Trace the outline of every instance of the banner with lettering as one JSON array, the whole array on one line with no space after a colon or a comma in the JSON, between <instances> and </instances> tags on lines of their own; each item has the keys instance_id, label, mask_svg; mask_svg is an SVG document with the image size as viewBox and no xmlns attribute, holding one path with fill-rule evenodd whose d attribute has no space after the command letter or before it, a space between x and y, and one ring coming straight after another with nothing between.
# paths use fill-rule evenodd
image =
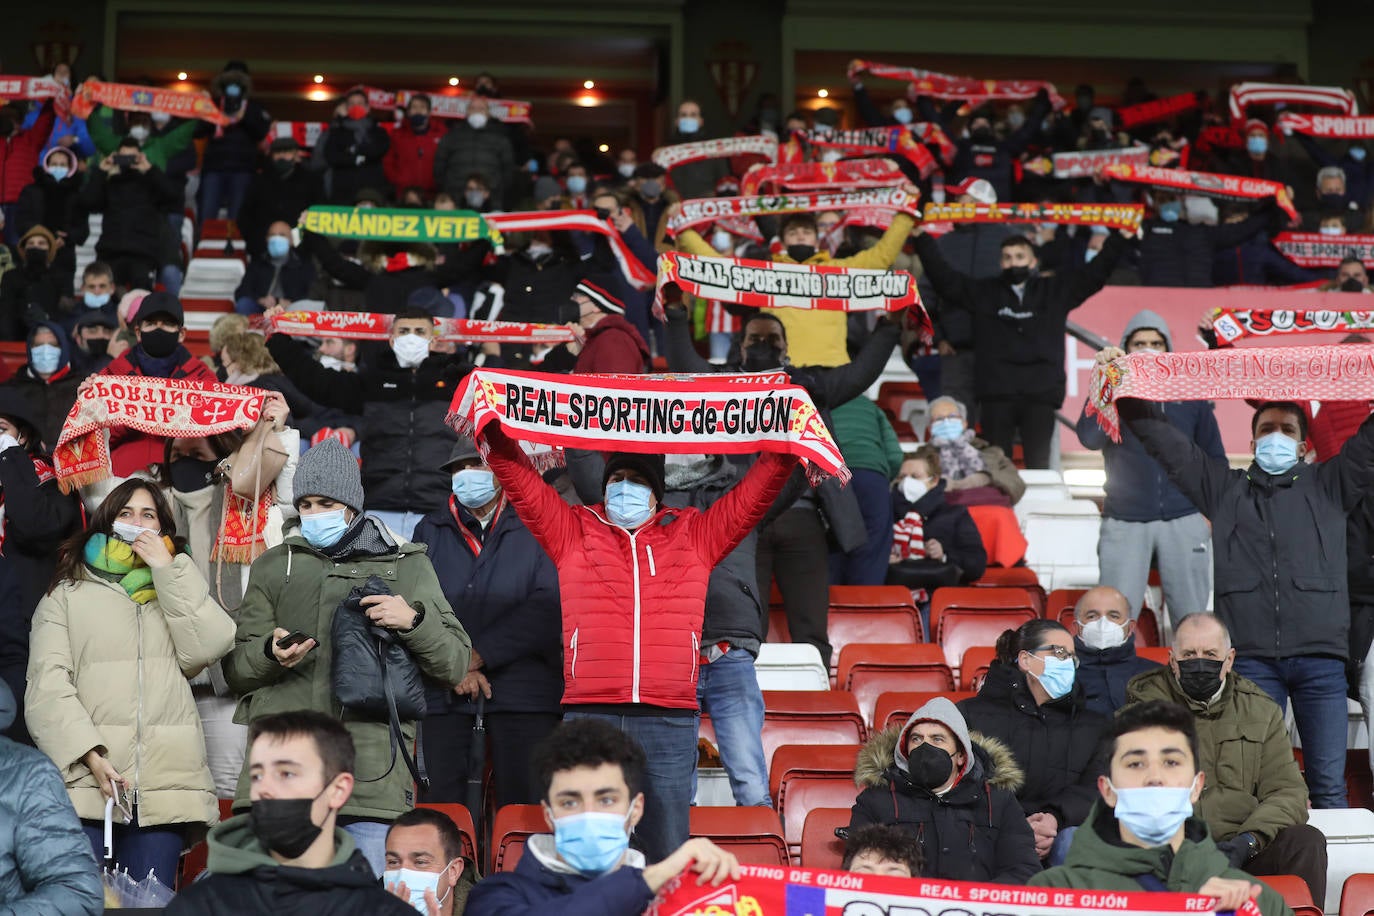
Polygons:
<instances>
[{"instance_id":1,"label":"banner with lettering","mask_svg":"<svg viewBox=\"0 0 1374 916\"><path fill-rule=\"evenodd\" d=\"M96 374L82 386L62 428L52 458L60 489L65 493L110 477L109 429L123 426L153 436L199 438L252 427L260 417L266 392L261 389L227 384L140 376L108 376Z\"/></svg>"},{"instance_id":2,"label":"banner with lettering","mask_svg":"<svg viewBox=\"0 0 1374 916\"><path fill-rule=\"evenodd\" d=\"M710 159L729 158L748 155L761 156L770 163L777 160L778 140L775 136L761 135L728 137L656 147L651 156L652 161L662 168L669 171L681 165Z\"/></svg>"},{"instance_id":3,"label":"banner with lettering","mask_svg":"<svg viewBox=\"0 0 1374 916\"><path fill-rule=\"evenodd\" d=\"M1213 331L1219 345L1230 345L1243 338L1290 334L1343 332L1352 333L1374 330L1374 311L1338 311L1311 309L1300 310L1284 309L1222 309L1213 317Z\"/></svg>"},{"instance_id":4,"label":"banner with lettering","mask_svg":"<svg viewBox=\"0 0 1374 916\"><path fill-rule=\"evenodd\" d=\"M1331 236L1318 233L1282 233L1274 238L1273 243L1283 255L1300 266L1307 268L1335 268L1344 260L1351 257L1357 258L1368 267L1374 267L1374 235L1361 235L1347 234Z\"/></svg>"},{"instance_id":5,"label":"banner with lettering","mask_svg":"<svg viewBox=\"0 0 1374 916\"><path fill-rule=\"evenodd\" d=\"M741 878L715 887L698 885L696 874L688 870L666 883L643 916L929 916L934 913L949 916L1097 916L1104 913L1118 913L1124 916L1215 916L1214 898L1197 894L1076 890L897 877L781 866L741 865ZM1235 912L1244 916L1260 916L1259 908L1251 901Z\"/></svg>"},{"instance_id":6,"label":"banner with lettering","mask_svg":"<svg viewBox=\"0 0 1374 916\"><path fill-rule=\"evenodd\" d=\"M1088 393L1088 413L1098 415L1100 424L1113 440L1120 442L1120 422L1115 401L1122 396L1154 401L1244 399L1301 401L1314 400L1363 400L1374 398L1374 347L1354 347L1337 345L1275 348L1231 348L1207 351L1146 353L1131 354L1094 366Z\"/></svg>"},{"instance_id":7,"label":"banner with lettering","mask_svg":"<svg viewBox=\"0 0 1374 916\"><path fill-rule=\"evenodd\" d=\"M1273 197L1280 208L1294 220L1300 218L1284 184L1274 181L1232 175L1165 168L1145 165L1113 165L1103 170L1104 174L1112 179L1143 184L1208 197L1239 200L1255 200Z\"/></svg>"},{"instance_id":8,"label":"banner with lettering","mask_svg":"<svg viewBox=\"0 0 1374 916\"><path fill-rule=\"evenodd\" d=\"M1300 114L1292 112L1282 112L1278 118L1275 126L1285 133L1297 132L1320 138L1351 139L1367 139L1374 138L1374 116Z\"/></svg>"},{"instance_id":9,"label":"banner with lettering","mask_svg":"<svg viewBox=\"0 0 1374 916\"><path fill-rule=\"evenodd\" d=\"M922 69L897 66L861 60L852 60L847 69L851 80L861 71L866 71L874 77L906 81L910 83L909 95L914 98L922 95L940 99L959 100L972 107L992 100L1027 100L1033 98L1042 89L1046 90L1055 109L1062 109L1067 105L1051 82L1035 80L992 80L950 75Z\"/></svg>"},{"instance_id":10,"label":"banner with lettering","mask_svg":"<svg viewBox=\"0 0 1374 916\"><path fill-rule=\"evenodd\" d=\"M1145 165L1149 163L1150 149L1142 144L1133 147L1113 149L1057 153L1052 156L1053 168L1052 174L1056 178L1064 179L1094 177L1100 170L1113 165Z\"/></svg>"},{"instance_id":11,"label":"banner with lettering","mask_svg":"<svg viewBox=\"0 0 1374 916\"><path fill-rule=\"evenodd\" d=\"M826 162L810 162L764 166L749 170L741 180L740 192L742 196L757 196L765 186L774 192L787 191L804 191L845 188L849 189L892 186L904 180L902 171L893 160L872 158Z\"/></svg>"},{"instance_id":12,"label":"banner with lettering","mask_svg":"<svg viewBox=\"0 0 1374 916\"><path fill-rule=\"evenodd\" d=\"M179 91L139 85L111 83L88 79L79 86L72 98L71 111L76 117L88 118L99 104L118 110L168 114L175 117L202 120L222 126L231 123L206 91Z\"/></svg>"},{"instance_id":13,"label":"banner with lettering","mask_svg":"<svg viewBox=\"0 0 1374 916\"><path fill-rule=\"evenodd\" d=\"M320 312L294 311L281 313L266 320L270 332L305 337L334 337L359 340L388 341L395 316L387 314L352 312ZM574 340L574 332L566 326L528 323L445 318L435 318L436 339L464 343L563 343Z\"/></svg>"},{"instance_id":14,"label":"banner with lettering","mask_svg":"<svg viewBox=\"0 0 1374 916\"><path fill-rule=\"evenodd\" d=\"M431 115L438 118L465 119L468 106L474 94L466 93L455 95L448 90L425 93L431 99ZM488 98L488 110L491 118L504 122L531 123L532 104L528 102ZM356 86L367 94L370 107L381 110L392 110L406 107L411 97L422 93L412 90L403 90L396 92L364 86Z\"/></svg>"},{"instance_id":15,"label":"banner with lettering","mask_svg":"<svg viewBox=\"0 0 1374 916\"><path fill-rule=\"evenodd\" d=\"M905 271L853 268L823 264L815 265L721 257L705 257L669 251L660 256L655 308L660 308L664 300L664 287L673 284L697 297L759 308L789 308L826 311L892 311L921 306L915 278Z\"/></svg>"},{"instance_id":16,"label":"banner with lettering","mask_svg":"<svg viewBox=\"0 0 1374 916\"><path fill-rule=\"evenodd\" d=\"M530 372L476 369L462 379L449 410L448 423L461 434L474 435L493 422L511 437L544 445L655 454L727 453L752 454L763 451L796 455L808 466L808 474L815 483L829 474L847 483L850 475L839 450L805 388L792 383L787 373L622 376L614 375L552 375Z\"/></svg>"},{"instance_id":17,"label":"banner with lettering","mask_svg":"<svg viewBox=\"0 0 1374 916\"><path fill-rule=\"evenodd\" d=\"M0 75L0 99L11 100L41 101L52 98L56 112L64 117L70 113L71 95L68 87L49 76L22 76Z\"/></svg>"},{"instance_id":18,"label":"banner with lettering","mask_svg":"<svg viewBox=\"0 0 1374 916\"><path fill-rule=\"evenodd\" d=\"M1353 91L1339 87L1315 86L1252 82L1243 82L1232 86L1229 97L1230 114L1233 120L1243 120L1248 107L1252 105L1271 105L1281 103L1285 105L1302 105L1336 110L1346 115L1358 115L1358 104Z\"/></svg>"},{"instance_id":19,"label":"banner with lettering","mask_svg":"<svg viewBox=\"0 0 1374 916\"><path fill-rule=\"evenodd\" d=\"M502 242L501 232L493 230L482 215L472 211L458 210L423 210L407 208L359 208L339 206L315 205L306 210L300 221L300 228L325 236L385 242L422 242L447 244L489 239L494 245Z\"/></svg>"},{"instance_id":20,"label":"banner with lettering","mask_svg":"<svg viewBox=\"0 0 1374 916\"><path fill-rule=\"evenodd\" d=\"M1165 98L1120 108L1115 111L1118 130L1131 130L1138 126L1166 120L1178 114L1198 108L1201 103L1200 92L1187 92Z\"/></svg>"},{"instance_id":21,"label":"banner with lettering","mask_svg":"<svg viewBox=\"0 0 1374 916\"><path fill-rule=\"evenodd\" d=\"M812 131L805 138L813 147L840 151L844 154L856 156L871 156L889 154L899 155L913 165L922 177L927 177L939 168L939 163L929 149L915 138L904 126L874 127L824 133Z\"/></svg>"},{"instance_id":22,"label":"banner with lettering","mask_svg":"<svg viewBox=\"0 0 1374 916\"><path fill-rule=\"evenodd\" d=\"M1132 232L1138 231L1145 210L1140 204L1070 204L1002 203L986 204L969 202L965 203L926 204L922 211L925 223L1051 223L1069 225L1100 225Z\"/></svg>"},{"instance_id":23,"label":"banner with lettering","mask_svg":"<svg viewBox=\"0 0 1374 916\"><path fill-rule=\"evenodd\" d=\"M740 216L753 217L799 212L817 212L829 210L875 209L902 212L913 216L917 214L917 198L898 187L812 192L784 195L688 199L682 202L681 211L668 222L668 233L675 235L685 229L694 228L720 219Z\"/></svg>"}]
</instances>

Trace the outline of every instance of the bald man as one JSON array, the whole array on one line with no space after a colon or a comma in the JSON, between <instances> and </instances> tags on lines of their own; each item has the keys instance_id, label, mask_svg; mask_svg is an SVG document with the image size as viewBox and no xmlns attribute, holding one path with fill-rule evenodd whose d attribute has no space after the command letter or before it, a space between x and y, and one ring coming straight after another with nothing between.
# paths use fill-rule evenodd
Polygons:
<instances>
[{"instance_id":1,"label":"bald man","mask_svg":"<svg viewBox=\"0 0 1374 916\"><path fill-rule=\"evenodd\" d=\"M1075 605L1074 638L1077 656L1080 661L1077 678L1082 687L1087 708L1112 716L1126 702L1127 684L1134 676L1161 667L1155 662L1136 655L1135 625L1126 596L1112 586L1100 585L1088 590Z\"/></svg>"},{"instance_id":2,"label":"bald man","mask_svg":"<svg viewBox=\"0 0 1374 916\"><path fill-rule=\"evenodd\" d=\"M1219 848L1229 856L1232 864L1254 875L1297 874L1308 883L1314 900L1325 900L1327 861L1326 842L1321 832L1307 824L1308 791L1294 758L1282 711L1258 685L1233 671L1236 655L1227 626L1214 614L1187 615L1176 627L1169 666L1134 678L1127 687L1127 703L1164 700L1183 704L1193 713L1199 734L1199 769L1208 774L1208 784L1195 813L1206 821Z\"/></svg>"}]
</instances>

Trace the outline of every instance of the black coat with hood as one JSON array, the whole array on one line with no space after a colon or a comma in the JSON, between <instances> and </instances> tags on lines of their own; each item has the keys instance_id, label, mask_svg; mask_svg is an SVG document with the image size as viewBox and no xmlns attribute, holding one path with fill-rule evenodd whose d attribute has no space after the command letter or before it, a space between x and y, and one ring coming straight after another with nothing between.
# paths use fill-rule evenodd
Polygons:
<instances>
[{"instance_id":1,"label":"black coat with hood","mask_svg":"<svg viewBox=\"0 0 1374 916\"><path fill-rule=\"evenodd\" d=\"M987 564L987 550L978 529L966 507L950 504L946 499L946 481L942 479L913 504L906 499L899 488L893 490L893 505L894 521L901 521L907 513L914 510L922 516L923 539L939 541L947 561L961 569L960 583L973 582L984 574Z\"/></svg>"},{"instance_id":2,"label":"black coat with hood","mask_svg":"<svg viewBox=\"0 0 1374 916\"><path fill-rule=\"evenodd\" d=\"M854 778L862 790L852 809L849 830L871 824L896 825L915 835L923 851L922 877L1019 885L1041 870L1033 834L1015 794L1025 777L1013 754L1001 741L968 730L956 707L945 698L936 698L915 712L904 725L887 729L871 738L859 754ZM938 795L913 781L907 771L907 757L897 749L906 744L905 736L914 725L926 721L939 722L951 730L964 748L972 747L958 780L946 792Z\"/></svg>"},{"instance_id":3,"label":"black coat with hood","mask_svg":"<svg viewBox=\"0 0 1374 916\"><path fill-rule=\"evenodd\" d=\"M55 336L61 352L58 369L46 380L38 376L27 361L15 374L0 387L14 392L26 402L47 451L54 449L63 425L76 399L78 389L87 374L72 363L76 352L64 330L56 323L44 321L28 331L26 352L31 352L34 337L39 330L47 330Z\"/></svg>"},{"instance_id":4,"label":"black coat with hood","mask_svg":"<svg viewBox=\"0 0 1374 916\"><path fill-rule=\"evenodd\" d=\"M165 211L181 202L182 187L154 165L144 173L131 169L123 169L110 176L101 168L90 169L88 180L79 197L79 205L93 213L103 213L102 231L96 246L96 254L103 259L136 257L157 263L162 263L165 248L166 228Z\"/></svg>"},{"instance_id":5,"label":"black coat with hood","mask_svg":"<svg viewBox=\"0 0 1374 916\"><path fill-rule=\"evenodd\" d=\"M1016 794L1026 817L1043 811L1055 815L1060 829L1081 824L1097 796L1096 777L1105 771L1105 761L1100 757L1099 740L1110 719L1085 707L1081 686L1076 683L1070 693L1058 700L1039 705L1030 690L1025 674L1013 663L994 661L978 695L957 704L970 728L1004 742L1025 771L1025 783Z\"/></svg>"}]
</instances>

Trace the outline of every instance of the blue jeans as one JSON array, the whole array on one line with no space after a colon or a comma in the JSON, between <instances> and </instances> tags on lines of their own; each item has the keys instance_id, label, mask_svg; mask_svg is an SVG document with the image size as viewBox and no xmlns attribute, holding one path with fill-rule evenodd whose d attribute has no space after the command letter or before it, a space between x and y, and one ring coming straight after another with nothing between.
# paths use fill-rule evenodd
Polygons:
<instances>
[{"instance_id":1,"label":"blue jeans","mask_svg":"<svg viewBox=\"0 0 1374 916\"><path fill-rule=\"evenodd\" d=\"M241 315L249 316L253 316L261 314L265 311L262 305L254 298L250 296L244 296L236 299L234 305L235 312Z\"/></svg>"},{"instance_id":2,"label":"blue jeans","mask_svg":"<svg viewBox=\"0 0 1374 916\"><path fill-rule=\"evenodd\" d=\"M1076 830L1078 826L1064 827L1058 832L1052 844L1047 860L1049 867L1056 867L1064 864Z\"/></svg>"},{"instance_id":3,"label":"blue jeans","mask_svg":"<svg viewBox=\"0 0 1374 916\"><path fill-rule=\"evenodd\" d=\"M864 521L867 538L864 544L846 554L835 552L829 553L830 585L884 585L888 569L893 536L892 498L888 479L881 472L855 467L850 485L858 501Z\"/></svg>"},{"instance_id":4,"label":"blue jeans","mask_svg":"<svg viewBox=\"0 0 1374 916\"><path fill-rule=\"evenodd\" d=\"M236 218L253 176L253 172L202 172L200 179L198 216L201 223L208 219L216 219L222 206L226 210L228 219L232 220Z\"/></svg>"},{"instance_id":5,"label":"blue jeans","mask_svg":"<svg viewBox=\"0 0 1374 916\"><path fill-rule=\"evenodd\" d=\"M1312 806L1316 808L1347 808L1347 797L1344 775L1346 755L1348 710L1346 696L1347 687L1344 662L1337 658L1314 656L1298 656L1278 659L1237 657L1234 667L1235 672L1253 681L1271 697L1283 711L1291 697L1303 751L1305 775Z\"/></svg>"},{"instance_id":6,"label":"blue jeans","mask_svg":"<svg viewBox=\"0 0 1374 916\"><path fill-rule=\"evenodd\" d=\"M753 655L743 649L731 648L727 653L711 663L701 666L697 694L702 710L711 716L722 762L727 773L736 805L771 806L768 769L761 739L765 709L755 672ZM695 794L695 771L692 785Z\"/></svg>"},{"instance_id":7,"label":"blue jeans","mask_svg":"<svg viewBox=\"0 0 1374 916\"><path fill-rule=\"evenodd\" d=\"M165 291L179 297L184 279L184 273L178 264L164 264L159 268L158 278Z\"/></svg>"},{"instance_id":8,"label":"blue jeans","mask_svg":"<svg viewBox=\"0 0 1374 916\"><path fill-rule=\"evenodd\" d=\"M113 828L113 847L114 861L120 869L126 869L134 881L142 881L152 870L163 885L174 889L185 833L180 825L149 827L138 827L136 810L132 824L125 825L116 823ZM104 863L104 822L82 821L82 828L91 843L96 862Z\"/></svg>"},{"instance_id":9,"label":"blue jeans","mask_svg":"<svg viewBox=\"0 0 1374 916\"><path fill-rule=\"evenodd\" d=\"M580 718L594 718L611 723L639 742L646 755L644 816L635 830L648 862L656 863L668 857L689 838L689 817L697 753L698 715L668 716L617 716L576 711L576 706L565 711L564 721Z\"/></svg>"},{"instance_id":10,"label":"blue jeans","mask_svg":"<svg viewBox=\"0 0 1374 916\"><path fill-rule=\"evenodd\" d=\"M377 877L381 877L386 867L385 846L389 823L377 821L356 821L343 826L344 830L352 836L356 846L367 859Z\"/></svg>"}]
</instances>

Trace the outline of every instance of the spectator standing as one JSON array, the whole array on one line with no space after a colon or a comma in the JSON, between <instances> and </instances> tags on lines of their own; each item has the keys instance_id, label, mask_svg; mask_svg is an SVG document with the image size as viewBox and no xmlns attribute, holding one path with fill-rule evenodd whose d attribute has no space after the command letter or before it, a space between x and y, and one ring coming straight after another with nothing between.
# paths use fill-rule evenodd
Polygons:
<instances>
[{"instance_id":1,"label":"spectator standing","mask_svg":"<svg viewBox=\"0 0 1374 916\"><path fill-rule=\"evenodd\" d=\"M490 190L490 197L498 209L506 206L511 173L514 169L514 151L505 125L490 117L487 97L477 95L469 98L466 118L451 125L436 147L433 162L433 179L435 186L447 192L456 200L462 200L468 177L475 173L482 175Z\"/></svg>"},{"instance_id":2,"label":"spectator standing","mask_svg":"<svg viewBox=\"0 0 1374 916\"><path fill-rule=\"evenodd\" d=\"M196 135L206 140L201 167L198 210L200 220L217 219L222 208L230 220L236 219L258 163L258 147L266 137L272 122L272 116L252 97L253 85L247 64L239 60L230 60L211 82L210 93L229 122L225 125L216 125L209 122L197 122Z\"/></svg>"},{"instance_id":3,"label":"spectator standing","mask_svg":"<svg viewBox=\"0 0 1374 916\"><path fill-rule=\"evenodd\" d=\"M1127 685L1136 675L1155 670L1160 667L1156 662L1136 655L1136 626L1127 600L1121 592L1109 585L1099 585L1087 590L1074 605L1075 648L1079 663L1076 679L1083 687L1085 707L1109 717L1126 704Z\"/></svg>"},{"instance_id":4,"label":"spectator standing","mask_svg":"<svg viewBox=\"0 0 1374 916\"><path fill-rule=\"evenodd\" d=\"M718 182L729 174L728 162L724 159L712 158L677 166L667 173L673 187L683 199L713 197ZM669 139L670 144L688 143L709 139L710 135L705 130L706 125L699 103L692 99L685 99L679 104Z\"/></svg>"},{"instance_id":5,"label":"spectator standing","mask_svg":"<svg viewBox=\"0 0 1374 916\"><path fill-rule=\"evenodd\" d=\"M1048 93L1042 89L1035 97L1021 126L999 140L993 130L993 115L990 107L984 106L972 111L967 120L967 135L956 139L956 154L946 180L957 184L968 178L982 178L991 184L998 200L1013 201L1014 165L1051 109ZM921 96L915 99L919 120L940 124L948 132L963 103L958 100L951 100L938 110L929 97Z\"/></svg>"},{"instance_id":6,"label":"spectator standing","mask_svg":"<svg viewBox=\"0 0 1374 916\"><path fill-rule=\"evenodd\" d=\"M928 405L930 443L939 450L941 467L948 493L959 494L961 501L970 504L993 501L1013 505L1023 496L1026 488L1015 465L1003 450L979 437L968 422L969 410L967 404L945 395L932 401Z\"/></svg>"},{"instance_id":7,"label":"spectator standing","mask_svg":"<svg viewBox=\"0 0 1374 916\"><path fill-rule=\"evenodd\" d=\"M15 213L16 231L22 236L38 225L47 228L61 244L54 244L54 267L66 278L61 293L68 294L72 288L75 271L75 249L86 242L89 234L87 214L77 206L80 189L84 177L75 154L67 147L56 147L46 153L40 166L34 168L32 183L20 192Z\"/></svg>"},{"instance_id":8,"label":"spectator standing","mask_svg":"<svg viewBox=\"0 0 1374 916\"><path fill-rule=\"evenodd\" d=\"M444 132L431 117L431 101L428 95L416 93L408 100L404 119L391 134L390 144L383 158L383 169L387 181L399 195L404 189L418 188L426 198L432 197L436 187L434 164L438 147Z\"/></svg>"},{"instance_id":9,"label":"spectator standing","mask_svg":"<svg viewBox=\"0 0 1374 916\"><path fill-rule=\"evenodd\" d=\"M1164 191L1150 191L1156 212L1142 221L1140 230L1139 265L1142 286L1212 287L1213 262L1217 252L1235 247L1267 231L1277 231L1274 225L1279 211L1270 203L1262 203L1255 212L1241 221L1211 225L1183 221L1183 202L1175 193ZM1088 267L1100 260L1101 254Z\"/></svg>"},{"instance_id":10,"label":"spectator standing","mask_svg":"<svg viewBox=\"0 0 1374 916\"><path fill-rule=\"evenodd\" d=\"M853 476L849 484L854 490L864 519L866 538L862 546L846 553L831 550L829 555L830 585L882 585L885 578L892 545L892 521L888 495L902 465L903 454L895 432L883 411L868 397L861 395L833 408L830 413L830 424L833 436Z\"/></svg>"},{"instance_id":11,"label":"spectator standing","mask_svg":"<svg viewBox=\"0 0 1374 916\"><path fill-rule=\"evenodd\" d=\"M238 231L252 262L267 252L266 240L271 224L280 221L294 228L301 213L310 207L325 201L324 185L320 174L302 165L299 144L291 137L278 137L271 142L267 164L253 176L247 187L237 218Z\"/></svg>"},{"instance_id":12,"label":"spectator standing","mask_svg":"<svg viewBox=\"0 0 1374 916\"><path fill-rule=\"evenodd\" d=\"M52 131L54 120L53 102L49 99L42 106L39 114L30 127L23 129L24 114L17 104L12 102L0 105L0 216L3 216L2 239L5 244L15 246L18 240L17 206L22 189L30 182L34 168L39 165L41 152Z\"/></svg>"},{"instance_id":13,"label":"spectator standing","mask_svg":"<svg viewBox=\"0 0 1374 916\"><path fill-rule=\"evenodd\" d=\"M330 167L330 203L351 207L361 191L370 190L386 197L390 190L381 161L390 147L390 136L377 122L371 113L367 92L361 88L355 88L348 93L336 109L327 136L317 148L317 153Z\"/></svg>"},{"instance_id":14,"label":"spectator standing","mask_svg":"<svg viewBox=\"0 0 1374 916\"><path fill-rule=\"evenodd\" d=\"M152 288L163 264L167 261L167 224L163 215L168 208L180 205L180 189L161 169L151 163L133 139L121 140L115 152L101 160L98 167L90 170L88 179L78 198L80 206L89 212L103 214L101 235L96 244L96 255L113 268L117 284L126 288Z\"/></svg>"}]
</instances>

